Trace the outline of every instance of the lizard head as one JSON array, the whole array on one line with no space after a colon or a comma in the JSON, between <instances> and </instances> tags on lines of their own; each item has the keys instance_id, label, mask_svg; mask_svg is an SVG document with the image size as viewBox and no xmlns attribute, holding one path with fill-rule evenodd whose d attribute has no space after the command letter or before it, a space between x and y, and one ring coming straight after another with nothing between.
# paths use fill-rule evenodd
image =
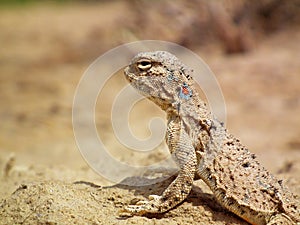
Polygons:
<instances>
[{"instance_id":1,"label":"lizard head","mask_svg":"<svg viewBox=\"0 0 300 225\"><path fill-rule=\"evenodd\" d=\"M158 51L154 52L143 52L136 55L131 61L124 71L126 78L134 88L138 90L140 93L154 102L163 109L165 109L179 102L179 100L188 100L192 95L191 85L193 81L191 75L192 71L190 70L173 55L171 53L163 51Z\"/></svg>"}]
</instances>

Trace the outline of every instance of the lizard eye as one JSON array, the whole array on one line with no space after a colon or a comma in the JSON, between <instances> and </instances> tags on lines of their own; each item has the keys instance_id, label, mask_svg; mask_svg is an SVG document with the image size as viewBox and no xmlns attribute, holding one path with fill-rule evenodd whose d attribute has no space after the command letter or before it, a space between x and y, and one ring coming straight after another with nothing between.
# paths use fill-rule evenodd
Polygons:
<instances>
[{"instance_id":1,"label":"lizard eye","mask_svg":"<svg viewBox=\"0 0 300 225\"><path fill-rule=\"evenodd\" d=\"M152 66L152 64L150 60L146 59L142 59L138 61L136 65L137 65L137 67L140 71L144 71L150 69Z\"/></svg>"}]
</instances>

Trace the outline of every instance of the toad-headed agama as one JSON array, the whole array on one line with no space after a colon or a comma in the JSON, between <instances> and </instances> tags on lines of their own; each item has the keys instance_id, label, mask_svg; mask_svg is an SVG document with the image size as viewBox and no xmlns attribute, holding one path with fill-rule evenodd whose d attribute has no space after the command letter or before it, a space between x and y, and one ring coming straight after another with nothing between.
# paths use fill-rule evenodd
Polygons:
<instances>
[{"instance_id":1,"label":"toad-headed agama","mask_svg":"<svg viewBox=\"0 0 300 225\"><path fill-rule=\"evenodd\" d=\"M131 215L141 215L151 213L163 213L173 208L185 199L191 190L193 182L196 176L201 178L210 188L218 202L225 208L252 224L259 225L270 224L300 224L300 215L295 196L283 185L282 181L277 179L265 169L241 142L227 131L222 123L215 118L201 99L195 87L195 83L192 77L192 70L186 66L175 56L165 51L158 51L154 52L144 52L136 55L125 69L125 76L132 86L167 113L167 123L166 142L169 149L180 169L177 177L161 195L150 195L148 201L141 201L134 205L129 205L123 209L123 213L127 213Z\"/></svg>"}]
</instances>

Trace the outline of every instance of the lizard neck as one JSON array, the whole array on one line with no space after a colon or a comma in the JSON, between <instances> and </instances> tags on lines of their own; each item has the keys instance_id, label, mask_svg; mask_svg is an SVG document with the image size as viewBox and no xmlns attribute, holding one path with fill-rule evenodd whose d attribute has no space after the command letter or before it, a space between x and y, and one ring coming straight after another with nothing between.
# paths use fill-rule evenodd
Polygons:
<instances>
[{"instance_id":1,"label":"lizard neck","mask_svg":"<svg viewBox=\"0 0 300 225\"><path fill-rule=\"evenodd\" d=\"M212 116L205 102L201 100L198 93L193 88L193 95L188 99L184 99L178 98L178 100L176 110L178 114L182 119L183 120L193 120L196 122L203 123L209 119L212 119Z\"/></svg>"},{"instance_id":2,"label":"lizard neck","mask_svg":"<svg viewBox=\"0 0 300 225\"><path fill-rule=\"evenodd\" d=\"M197 133L199 128L206 124L208 128L209 124L209 120L213 119L211 114L206 105L204 101L203 101L199 98L197 93L196 93L188 99L181 99L179 96L172 104L164 107L160 106L167 114L167 119L170 120L176 119L177 120L179 119L183 124L186 128L188 133L195 132Z\"/></svg>"}]
</instances>

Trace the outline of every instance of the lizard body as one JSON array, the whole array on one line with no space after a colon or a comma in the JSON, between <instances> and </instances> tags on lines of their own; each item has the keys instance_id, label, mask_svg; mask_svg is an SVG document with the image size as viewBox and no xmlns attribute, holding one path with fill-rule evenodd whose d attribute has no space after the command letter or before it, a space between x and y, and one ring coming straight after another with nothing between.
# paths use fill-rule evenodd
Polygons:
<instances>
[{"instance_id":1,"label":"lizard body","mask_svg":"<svg viewBox=\"0 0 300 225\"><path fill-rule=\"evenodd\" d=\"M149 201L141 201L134 205L127 206L123 211L133 215L142 215L148 213L163 213L174 207L184 200L191 190L193 181L197 174L209 187L214 194L217 201L224 207L250 223L258 225L270 224L300 224L300 214L295 198L282 183L273 176L257 161L255 156L232 135L228 133L223 124L212 115L198 95L192 76L192 70L179 61L175 56L167 52L158 51L140 53L132 59L131 63L125 70L125 75L130 84L146 97L156 104L167 113L167 123L166 142L170 151L180 168L178 176L163 193L162 196L153 195L149 197Z\"/></svg>"}]
</instances>

